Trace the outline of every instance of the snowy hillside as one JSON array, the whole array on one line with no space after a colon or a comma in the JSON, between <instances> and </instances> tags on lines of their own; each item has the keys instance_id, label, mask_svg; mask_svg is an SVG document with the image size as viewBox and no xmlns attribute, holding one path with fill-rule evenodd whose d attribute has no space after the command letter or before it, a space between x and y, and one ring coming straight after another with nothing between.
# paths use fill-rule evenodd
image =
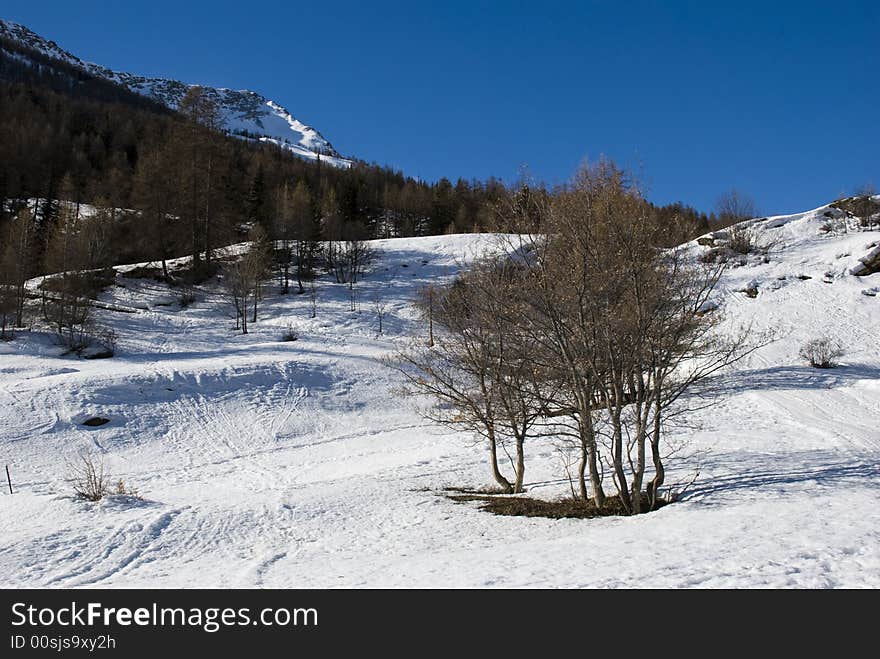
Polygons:
<instances>
[{"instance_id":1,"label":"snowy hillside","mask_svg":"<svg viewBox=\"0 0 880 659\"><path fill-rule=\"evenodd\" d=\"M253 91L203 87L221 110L224 118L224 128L234 134L251 136L262 141L270 141L303 157L314 160L320 158L324 162L341 167L350 167L352 161L342 157L318 131L292 116L290 112L279 104ZM96 76L110 80L136 93L150 98L172 109L176 109L192 84L164 78L149 78L124 72L113 71L97 64L86 62L21 25L0 19L0 35L51 57L83 69Z\"/></svg>"},{"instance_id":2,"label":"snowy hillside","mask_svg":"<svg viewBox=\"0 0 880 659\"><path fill-rule=\"evenodd\" d=\"M699 425L676 431L687 447L671 465L670 479L684 482L700 475L681 501L641 517L586 520L500 517L444 497L443 487L488 485L486 450L469 437L423 421L411 405L391 392L400 383L377 360L407 336L425 331L410 305L418 286L447 279L468 259L493 245L492 235L461 235L376 241L381 256L360 286L360 311L350 312L348 288L321 279L316 319L310 318L310 296L268 294L251 335L236 334L215 284L201 286L194 304L181 309L178 292L153 280L120 276L103 299L137 313L100 312L100 321L120 333L118 356L101 361L62 356L48 335L33 330L0 347L0 462L9 463L16 495L0 495L4 531L0 536L0 583L5 587L71 586L462 587L880 587L880 341L880 274L851 274L880 241L880 232L823 233L828 209L753 222L754 236L768 254L744 256L725 273L716 300L731 332L744 323L774 333L776 339L720 378L721 400L700 412ZM96 505L73 497L64 464L85 447L103 454L112 473L137 489L143 500L114 496ZM550 438L527 445L526 487L532 497L553 498L567 494L569 484L558 479L560 454ZM838 369L816 370L804 364L797 351L806 340L823 335L841 342L847 350ZM721 233L686 246L697 258L725 240ZM389 305L381 337L371 299L378 295ZM94 414L111 420L100 428L81 425ZM294 343L279 340L288 325L300 335Z\"/></svg>"}]
</instances>

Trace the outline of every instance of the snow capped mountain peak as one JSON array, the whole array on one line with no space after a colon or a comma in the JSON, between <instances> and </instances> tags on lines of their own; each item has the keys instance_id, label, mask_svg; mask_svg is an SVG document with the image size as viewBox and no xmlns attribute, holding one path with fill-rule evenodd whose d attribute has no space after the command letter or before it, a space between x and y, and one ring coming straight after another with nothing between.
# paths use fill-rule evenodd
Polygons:
<instances>
[{"instance_id":1,"label":"snow capped mountain peak","mask_svg":"<svg viewBox=\"0 0 880 659\"><path fill-rule=\"evenodd\" d=\"M326 162L335 166L348 168L353 162L341 156L327 139L316 129L295 118L288 110L278 103L250 90L236 90L191 84L172 79L147 77L112 70L97 64L86 62L20 24L0 19L0 37L14 41L52 58L80 68L97 77L105 78L133 92L152 99L172 109L177 109L190 87L201 86L218 106L223 117L224 128L234 135L273 143L304 158Z\"/></svg>"},{"instance_id":2,"label":"snow capped mountain peak","mask_svg":"<svg viewBox=\"0 0 880 659\"><path fill-rule=\"evenodd\" d=\"M51 57L85 68L84 62L59 46L53 41L48 40L35 33L25 26L5 19L0 19L0 36L20 43Z\"/></svg>"}]
</instances>

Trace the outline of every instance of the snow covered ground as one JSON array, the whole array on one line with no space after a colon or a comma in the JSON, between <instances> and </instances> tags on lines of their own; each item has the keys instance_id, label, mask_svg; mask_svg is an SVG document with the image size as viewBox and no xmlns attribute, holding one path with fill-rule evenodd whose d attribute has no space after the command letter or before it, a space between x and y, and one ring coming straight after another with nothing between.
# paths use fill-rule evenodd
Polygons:
<instances>
[{"instance_id":1,"label":"snow covered ground","mask_svg":"<svg viewBox=\"0 0 880 659\"><path fill-rule=\"evenodd\" d=\"M132 315L101 310L99 320L120 333L118 355L103 361L61 356L47 335L32 331L0 346L0 463L9 463L16 495L0 495L0 585L7 587L129 586L134 587L539 587L879 587L880 572L880 295L863 294L880 286L880 274L860 278L850 274L880 232L828 236L819 233L823 210L755 224L762 240L774 242L768 263L755 256L726 273L717 297L732 329L743 322L774 331L777 339L723 378L724 393L715 409L701 412L700 427L685 432L690 445L679 461L670 463L673 481L701 474L682 502L636 518L577 520L499 517L441 496L442 487L489 485L486 451L467 436L424 422L409 402L393 395L396 378L376 360L407 335L424 331L410 304L417 286L450 277L463 261L493 244L491 236L470 235L376 241L381 256L360 288L360 313L350 312L347 288L321 280L317 319L309 319L309 296L270 294L250 335L235 334L216 287L201 286L196 304L180 310L170 289L152 280L120 278L105 301L140 310ZM64 463L85 447L103 454L111 472L139 490L143 501L113 496L96 505L74 498ZM553 498L568 491L554 444L549 439L528 445L526 480L530 496ZM796 353L805 340L822 335L838 339L848 348L840 369L821 371L806 367ZM379 338L371 298L378 293L388 304L384 335ZM111 423L94 429L80 425L90 415L106 416ZM288 324L301 334L295 343L278 340ZM756 287L755 298L737 291Z\"/></svg>"}]
</instances>

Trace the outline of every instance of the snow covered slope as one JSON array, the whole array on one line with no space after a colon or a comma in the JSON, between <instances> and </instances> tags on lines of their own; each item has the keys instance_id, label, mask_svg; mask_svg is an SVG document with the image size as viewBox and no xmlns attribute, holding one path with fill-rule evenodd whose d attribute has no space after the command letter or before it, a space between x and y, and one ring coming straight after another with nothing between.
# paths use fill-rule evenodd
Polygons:
<instances>
[{"instance_id":1,"label":"snow covered slope","mask_svg":"<svg viewBox=\"0 0 880 659\"><path fill-rule=\"evenodd\" d=\"M352 161L342 157L318 131L295 118L281 105L253 91L203 87L223 112L226 129L234 134L245 135L264 141L270 141L303 157L314 160L320 158L324 162L341 167L350 167ZM33 32L23 25L0 19L0 35L51 57L83 69L94 75L110 80L136 93L150 98L172 109L176 109L192 84L164 78L149 78L124 72L117 72L96 64L86 62Z\"/></svg>"},{"instance_id":2,"label":"snow covered slope","mask_svg":"<svg viewBox=\"0 0 880 659\"><path fill-rule=\"evenodd\" d=\"M97 362L62 356L47 335L32 331L0 346L0 462L10 464L16 495L0 495L0 586L64 586L477 587L481 586L880 587L880 342L880 295L864 294L880 286L880 273L858 278L850 272L880 238L880 232L820 233L827 209L753 223L761 245L773 245L766 256L746 257L723 277L717 299L731 332L743 322L774 331L776 339L733 372L720 375L721 399L677 435L688 447L670 466L672 481L700 476L682 501L641 517L586 520L498 517L442 496L442 487L488 485L486 452L468 436L427 423L392 393L398 380L376 360L406 336L425 331L410 305L418 285L448 279L469 258L492 245L492 236L466 235L376 241L381 256L360 285L360 312L350 312L347 287L320 281L317 319L310 318L308 296L267 294L261 318L248 336L236 335L215 285L200 287L195 304L180 309L174 291L152 280L120 277L103 299L139 313L101 312L100 321L120 332L118 356ZM73 498L64 462L85 447L104 455L111 472L139 490L143 501L114 496L97 505ZM528 444L526 480L530 496L553 498L567 493L555 444L549 438ZM809 369L796 354L805 340L821 335L839 339L848 350L838 370ZM384 334L378 337L371 299L378 294L389 305ZM80 423L95 413L111 419L108 425L90 429ZM295 343L278 341L288 325L301 335ZM696 256L712 248L695 242L687 247ZM756 297L738 292L754 286Z\"/></svg>"}]
</instances>

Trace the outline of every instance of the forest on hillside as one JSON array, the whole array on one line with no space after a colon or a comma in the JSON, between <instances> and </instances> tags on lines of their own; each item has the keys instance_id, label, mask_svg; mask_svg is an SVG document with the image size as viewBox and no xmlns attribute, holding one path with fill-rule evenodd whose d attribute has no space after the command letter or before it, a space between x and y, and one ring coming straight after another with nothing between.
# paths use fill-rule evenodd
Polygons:
<instances>
[{"instance_id":1,"label":"forest on hillside","mask_svg":"<svg viewBox=\"0 0 880 659\"><path fill-rule=\"evenodd\" d=\"M31 225L27 269L30 276L45 272L49 237L59 223L59 200L107 209L113 223L103 231L107 264L147 260L189 254L210 260L213 248L242 239L248 228L259 223L270 237L277 237L284 195L299 189L298 211L309 216L302 223L328 241L345 235L372 238L480 231L491 228L491 209L508 192L501 181L440 180L432 183L417 180L394 169L358 161L349 170L304 160L277 146L229 135L209 97L194 87L177 113L113 83L4 38L0 43L0 233L17 217ZM712 218L680 203L657 209L671 220L679 217L704 229Z\"/></svg>"},{"instance_id":2,"label":"forest on hillside","mask_svg":"<svg viewBox=\"0 0 880 659\"><path fill-rule=\"evenodd\" d=\"M232 285L242 329L247 330L245 307L256 303L262 281L273 275L282 291L303 293L315 275L325 271L341 283L354 283L370 257L365 240L498 230L498 210L507 204L525 184L508 185L497 179L424 182L391 168L356 160L349 169L300 158L282 147L245 135L231 135L211 94L199 86L190 87L176 112L101 77L10 40L0 38L0 285L3 328L25 324L26 281L41 274L66 273L42 288L53 288L52 298L43 300L42 314L71 349L85 345L89 303L103 287L107 267L126 263L157 262L163 279L181 284L181 273L169 273L168 260L191 256L186 282L204 281L218 272L222 247L246 241L258 246L224 278ZM664 228L657 245L671 246L708 230L718 219L680 203L660 207L646 201L653 216ZM535 195L548 197L564 190L530 182Z\"/></svg>"},{"instance_id":3,"label":"forest on hillside","mask_svg":"<svg viewBox=\"0 0 880 659\"><path fill-rule=\"evenodd\" d=\"M35 67L11 54L29 49L4 40L0 60L0 224L8 223L32 198L44 201L30 212L35 231L43 242L57 221L57 200L132 211L113 218L117 221L111 234L115 262L157 258L151 218L166 214L170 221L161 229L174 255L209 250L236 238L243 224L262 223L270 233L280 189L304 185L309 195L312 216L354 226L369 238L473 231L485 224L484 204L504 187L499 181L476 182L442 179L434 184L416 180L390 168L358 162L348 170L303 160L277 146L228 135L209 99L195 87L178 114L107 81L93 77L79 69L30 50L27 60L48 60L52 65ZM43 265L36 259L31 272L40 272ZM191 225L197 221L202 228L195 236ZM161 197L161 209L154 204Z\"/></svg>"}]
</instances>

